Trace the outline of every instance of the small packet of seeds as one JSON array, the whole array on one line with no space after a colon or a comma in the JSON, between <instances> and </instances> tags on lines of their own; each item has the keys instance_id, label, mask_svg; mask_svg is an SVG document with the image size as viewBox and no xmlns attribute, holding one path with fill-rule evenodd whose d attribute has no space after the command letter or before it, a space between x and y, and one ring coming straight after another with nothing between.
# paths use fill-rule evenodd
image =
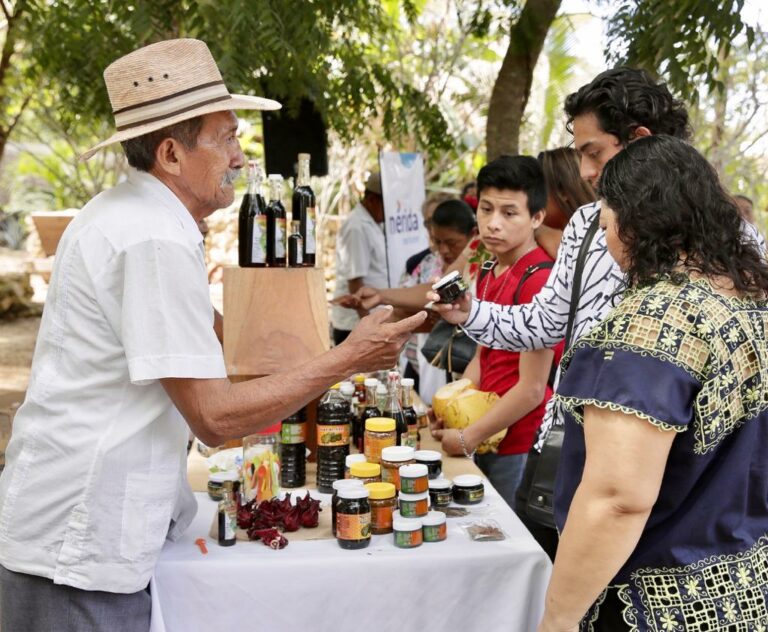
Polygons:
<instances>
[{"instance_id":1,"label":"small packet of seeds","mask_svg":"<svg viewBox=\"0 0 768 632\"><path fill-rule=\"evenodd\" d=\"M472 541L498 541L506 539L507 535L496 521L491 519L484 519L471 522L464 522L461 527Z\"/></svg>"}]
</instances>

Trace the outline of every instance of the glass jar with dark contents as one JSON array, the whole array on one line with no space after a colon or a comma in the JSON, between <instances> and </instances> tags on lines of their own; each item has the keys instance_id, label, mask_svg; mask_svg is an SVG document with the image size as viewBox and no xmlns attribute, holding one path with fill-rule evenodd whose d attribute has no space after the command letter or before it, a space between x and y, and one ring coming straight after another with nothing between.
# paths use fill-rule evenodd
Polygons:
<instances>
[{"instance_id":1,"label":"glass jar with dark contents","mask_svg":"<svg viewBox=\"0 0 768 632\"><path fill-rule=\"evenodd\" d=\"M369 491L364 488L343 488L338 490L336 530L336 535L339 546L344 549L359 549L367 547L370 543L371 535L371 509L369 499Z\"/></svg>"},{"instance_id":2,"label":"glass jar with dark contents","mask_svg":"<svg viewBox=\"0 0 768 632\"><path fill-rule=\"evenodd\" d=\"M453 501L458 504L467 505L480 503L484 497L484 487L481 476L470 474L456 476L453 480Z\"/></svg>"},{"instance_id":3,"label":"glass jar with dark contents","mask_svg":"<svg viewBox=\"0 0 768 632\"><path fill-rule=\"evenodd\" d=\"M458 271L453 271L439 280L439 281L432 285L432 289L440 296L440 303L452 303L459 299L466 291L468 287L461 275Z\"/></svg>"},{"instance_id":4,"label":"glass jar with dark contents","mask_svg":"<svg viewBox=\"0 0 768 632\"><path fill-rule=\"evenodd\" d=\"M333 536L336 536L337 526L337 513L339 500L338 495L339 490L344 489L363 489L363 481L356 479L341 479L333 482L333 493L331 501L332 529Z\"/></svg>"},{"instance_id":5,"label":"glass jar with dark contents","mask_svg":"<svg viewBox=\"0 0 768 632\"><path fill-rule=\"evenodd\" d=\"M426 465L428 469L428 478L431 480L440 477L442 470L442 456L441 452L434 450L419 450L415 452L415 459L417 463Z\"/></svg>"},{"instance_id":6,"label":"glass jar with dark contents","mask_svg":"<svg viewBox=\"0 0 768 632\"><path fill-rule=\"evenodd\" d=\"M452 482L448 479L442 478L438 478L429 481L429 494L432 507L437 508L445 508L449 506L453 500L452 489Z\"/></svg>"}]
</instances>

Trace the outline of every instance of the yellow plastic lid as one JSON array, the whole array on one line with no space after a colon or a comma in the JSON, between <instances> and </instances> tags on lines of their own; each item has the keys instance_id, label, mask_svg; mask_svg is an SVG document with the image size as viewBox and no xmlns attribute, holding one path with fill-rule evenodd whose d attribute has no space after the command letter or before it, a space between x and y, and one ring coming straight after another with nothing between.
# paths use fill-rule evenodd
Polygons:
<instances>
[{"instance_id":1,"label":"yellow plastic lid","mask_svg":"<svg viewBox=\"0 0 768 632\"><path fill-rule=\"evenodd\" d=\"M354 380L355 383L364 384L364 382L366 378L364 374L359 374L355 375Z\"/></svg>"},{"instance_id":2,"label":"yellow plastic lid","mask_svg":"<svg viewBox=\"0 0 768 632\"><path fill-rule=\"evenodd\" d=\"M376 432L385 432L394 431L396 428L396 421L391 418L386 418L382 417L378 418L374 417L367 420L365 426L366 430L370 430Z\"/></svg>"},{"instance_id":3,"label":"yellow plastic lid","mask_svg":"<svg viewBox=\"0 0 768 632\"><path fill-rule=\"evenodd\" d=\"M366 462L359 462L355 463L352 463L350 467L350 475L354 477L368 478L380 476L381 468L379 464Z\"/></svg>"},{"instance_id":4,"label":"yellow plastic lid","mask_svg":"<svg viewBox=\"0 0 768 632\"><path fill-rule=\"evenodd\" d=\"M370 499L384 499L393 498L396 493L395 485L391 483L377 482L365 484L365 488L368 489Z\"/></svg>"}]
</instances>

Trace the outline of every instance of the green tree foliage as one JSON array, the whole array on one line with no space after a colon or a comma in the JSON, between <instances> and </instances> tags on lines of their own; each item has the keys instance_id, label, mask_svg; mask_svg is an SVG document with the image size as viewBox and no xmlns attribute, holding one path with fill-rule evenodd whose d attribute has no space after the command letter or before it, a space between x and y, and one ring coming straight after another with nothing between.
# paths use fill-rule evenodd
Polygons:
<instances>
[{"instance_id":1,"label":"green tree foliage","mask_svg":"<svg viewBox=\"0 0 768 632\"><path fill-rule=\"evenodd\" d=\"M613 63L624 63L661 73L680 94L695 100L697 91L693 86L703 82L711 88L723 89L723 85L718 76L720 60L728 57L734 41L743 34L751 47L755 36L754 27L744 24L741 15L745 0L620 0L609 20L609 34L608 56Z\"/></svg>"}]
</instances>

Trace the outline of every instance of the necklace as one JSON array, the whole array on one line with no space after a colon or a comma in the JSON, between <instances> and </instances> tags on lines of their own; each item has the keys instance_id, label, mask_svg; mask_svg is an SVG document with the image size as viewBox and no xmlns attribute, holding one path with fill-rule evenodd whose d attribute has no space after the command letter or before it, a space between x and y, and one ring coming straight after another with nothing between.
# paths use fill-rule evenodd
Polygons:
<instances>
[{"instance_id":1,"label":"necklace","mask_svg":"<svg viewBox=\"0 0 768 632\"><path fill-rule=\"evenodd\" d=\"M505 277L496 294L488 301L493 302L497 302L498 297L502 296L507 285L509 279L511 275L511 271L521 259L536 248L538 244L535 244L522 254L511 264L507 268L501 275ZM485 282L480 300L482 301L486 301L486 296L491 282L490 278L498 261L495 261L492 268L488 272L485 278Z\"/></svg>"}]
</instances>

